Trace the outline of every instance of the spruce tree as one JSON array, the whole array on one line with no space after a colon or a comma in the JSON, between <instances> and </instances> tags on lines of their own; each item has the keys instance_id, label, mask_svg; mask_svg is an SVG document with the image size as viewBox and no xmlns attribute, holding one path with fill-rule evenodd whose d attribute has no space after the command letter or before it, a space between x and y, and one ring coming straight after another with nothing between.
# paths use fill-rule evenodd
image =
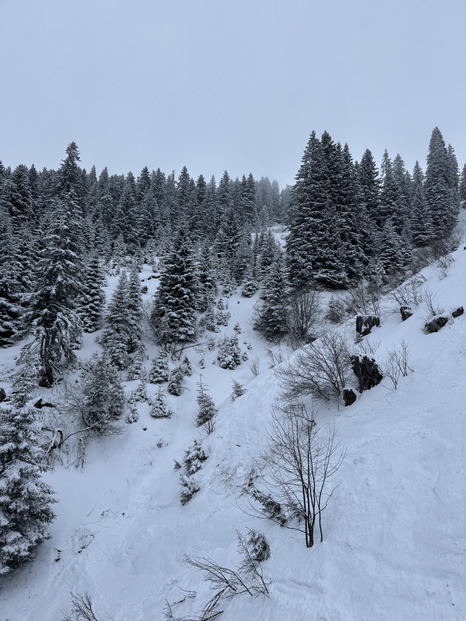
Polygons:
<instances>
[{"instance_id":1,"label":"spruce tree","mask_svg":"<svg viewBox=\"0 0 466 621\"><path fill-rule=\"evenodd\" d=\"M411 217L411 233L414 246L418 247L426 245L433 237L432 219L425 196L424 189L424 177L423 172L418 162L416 162L413 172L413 189L411 207L412 216Z\"/></svg>"},{"instance_id":2,"label":"spruce tree","mask_svg":"<svg viewBox=\"0 0 466 621\"><path fill-rule=\"evenodd\" d=\"M57 199L55 208L48 221L44 239L44 246L41 251L36 276L36 289L31 302L31 318L33 331L43 367L41 385L50 386L54 381L54 372L65 361L70 361L74 359L73 351L80 337L81 326L77 312L77 302L82 292L83 270L81 256L80 236L81 225L80 210L72 189L62 200Z\"/></svg>"},{"instance_id":3,"label":"spruce tree","mask_svg":"<svg viewBox=\"0 0 466 621\"><path fill-rule=\"evenodd\" d=\"M51 506L54 501L52 489L41 480L39 461L41 457L41 451L39 447L38 431L33 412L26 408L17 409L9 406L0 410L0 575L4 575L17 569L34 558L36 546L50 537L48 527L54 517Z\"/></svg>"},{"instance_id":4,"label":"spruce tree","mask_svg":"<svg viewBox=\"0 0 466 621\"><path fill-rule=\"evenodd\" d=\"M264 284L262 291L262 298L257 307L254 320L254 328L262 333L267 340L274 342L278 341L286 335L287 331L288 307L287 303L289 295L287 289L283 268L279 260L270 269L270 273Z\"/></svg>"},{"instance_id":5,"label":"spruce tree","mask_svg":"<svg viewBox=\"0 0 466 621\"><path fill-rule=\"evenodd\" d=\"M154 359L150 370L148 380L150 383L157 384L167 382L170 376L167 353L163 349L158 356Z\"/></svg>"},{"instance_id":6,"label":"spruce tree","mask_svg":"<svg viewBox=\"0 0 466 621\"><path fill-rule=\"evenodd\" d=\"M130 360L129 353L130 333L127 310L128 304L128 281L126 271L122 271L119 278L117 286L112 296L105 321L106 325L103 333L102 342L106 350L110 362L118 369L125 369L129 364Z\"/></svg>"},{"instance_id":7,"label":"spruce tree","mask_svg":"<svg viewBox=\"0 0 466 621\"><path fill-rule=\"evenodd\" d=\"M165 264L160 279L159 286L155 295L151 319L158 342L163 344L195 341L196 334L196 304L198 288L193 255L186 230L181 229L177 235L171 252Z\"/></svg>"},{"instance_id":8,"label":"spruce tree","mask_svg":"<svg viewBox=\"0 0 466 621\"><path fill-rule=\"evenodd\" d=\"M171 418L173 413L169 408L167 404L166 397L161 387L156 395L150 411L150 415L155 418Z\"/></svg>"},{"instance_id":9,"label":"spruce tree","mask_svg":"<svg viewBox=\"0 0 466 621\"><path fill-rule=\"evenodd\" d=\"M127 311L128 333L129 337L128 344L128 352L132 353L137 350L141 342L143 313L142 308L142 299L139 275L139 271L136 265L134 264L131 270L128 285L128 302Z\"/></svg>"},{"instance_id":10,"label":"spruce tree","mask_svg":"<svg viewBox=\"0 0 466 621\"><path fill-rule=\"evenodd\" d=\"M213 432L214 426L213 420L217 413L217 410L213 401L202 382L202 377L198 384L198 392L196 400L199 408L196 420L196 424L199 426L205 426L209 434Z\"/></svg>"},{"instance_id":11,"label":"spruce tree","mask_svg":"<svg viewBox=\"0 0 466 621\"><path fill-rule=\"evenodd\" d=\"M459 196L461 201L466 201L466 164L465 164L462 169L460 181L459 186Z\"/></svg>"},{"instance_id":12,"label":"spruce tree","mask_svg":"<svg viewBox=\"0 0 466 621\"><path fill-rule=\"evenodd\" d=\"M84 332L92 333L101 327L101 323L105 301L105 294L102 288L104 281L104 277L99 258L97 255L92 255L89 259L85 269L85 275L82 290L79 301L79 312Z\"/></svg>"},{"instance_id":13,"label":"spruce tree","mask_svg":"<svg viewBox=\"0 0 466 621\"><path fill-rule=\"evenodd\" d=\"M435 238L441 238L450 234L457 222L459 207L459 200L457 190L458 179L457 174L457 164L447 149L441 131L436 127L432 132L427 159L427 165L425 179L425 196L431 214L434 234Z\"/></svg>"}]
</instances>

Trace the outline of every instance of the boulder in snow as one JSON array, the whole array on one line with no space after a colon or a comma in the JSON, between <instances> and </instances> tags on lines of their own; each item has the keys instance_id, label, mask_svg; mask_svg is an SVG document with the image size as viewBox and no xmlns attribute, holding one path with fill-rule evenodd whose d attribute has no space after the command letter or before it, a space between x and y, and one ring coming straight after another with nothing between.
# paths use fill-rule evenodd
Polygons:
<instances>
[{"instance_id":1,"label":"boulder in snow","mask_svg":"<svg viewBox=\"0 0 466 621\"><path fill-rule=\"evenodd\" d=\"M411 307L406 305L402 305L400 308L401 318L402 316L402 321L404 321L408 319L408 318L412 316L413 312Z\"/></svg>"},{"instance_id":2,"label":"boulder in snow","mask_svg":"<svg viewBox=\"0 0 466 621\"><path fill-rule=\"evenodd\" d=\"M360 392L368 390L382 382L383 376L375 360L367 356L360 356L356 355L351 357L351 362L353 371L358 379Z\"/></svg>"},{"instance_id":3,"label":"boulder in snow","mask_svg":"<svg viewBox=\"0 0 466 621\"><path fill-rule=\"evenodd\" d=\"M361 335L365 336L369 334L374 326L379 327L380 325L380 317L375 315L358 315L356 318L356 332Z\"/></svg>"},{"instance_id":4,"label":"boulder in snow","mask_svg":"<svg viewBox=\"0 0 466 621\"><path fill-rule=\"evenodd\" d=\"M425 330L429 333L433 333L437 332L448 323L448 316L440 315L435 316L425 324Z\"/></svg>"}]
</instances>

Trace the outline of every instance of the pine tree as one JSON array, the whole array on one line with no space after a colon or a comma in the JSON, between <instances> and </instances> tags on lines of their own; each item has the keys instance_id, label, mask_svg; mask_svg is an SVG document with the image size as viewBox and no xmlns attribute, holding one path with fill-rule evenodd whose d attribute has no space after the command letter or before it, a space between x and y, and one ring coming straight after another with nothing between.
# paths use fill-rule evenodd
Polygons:
<instances>
[{"instance_id":1,"label":"pine tree","mask_svg":"<svg viewBox=\"0 0 466 621\"><path fill-rule=\"evenodd\" d=\"M459 187L459 196L461 201L466 201L466 164L465 164L462 169Z\"/></svg>"},{"instance_id":2,"label":"pine tree","mask_svg":"<svg viewBox=\"0 0 466 621\"><path fill-rule=\"evenodd\" d=\"M41 385L50 386L54 380L54 371L65 361L72 361L74 357L73 350L78 342L81 331L81 326L77 312L77 302L82 292L82 283L83 273L80 242L81 219L79 214L80 210L72 190L62 200L58 199L49 220L37 268L36 289L32 300L31 317L33 330L43 368Z\"/></svg>"},{"instance_id":3,"label":"pine tree","mask_svg":"<svg viewBox=\"0 0 466 621\"><path fill-rule=\"evenodd\" d=\"M51 488L42 481L39 466L40 452L37 427L34 422L34 415L31 409L8 407L0 409L0 575L4 575L19 568L25 563L33 559L36 546L50 537L47 526L55 519L50 505L55 502Z\"/></svg>"},{"instance_id":4,"label":"pine tree","mask_svg":"<svg viewBox=\"0 0 466 621\"><path fill-rule=\"evenodd\" d=\"M128 281L126 271L122 271L116 288L112 296L105 321L106 325L102 338L102 343L106 350L110 362L118 369L123 369L127 367L130 361L129 353L130 333L127 310L128 304Z\"/></svg>"},{"instance_id":5,"label":"pine tree","mask_svg":"<svg viewBox=\"0 0 466 621\"><path fill-rule=\"evenodd\" d=\"M257 306L254 321L254 328L262 333L268 341L278 341L285 336L287 332L288 304L287 305L289 295L281 262L277 261L270 269L270 273L264 284L262 294L262 299Z\"/></svg>"},{"instance_id":6,"label":"pine tree","mask_svg":"<svg viewBox=\"0 0 466 621\"><path fill-rule=\"evenodd\" d=\"M85 274L82 291L79 301L79 312L84 332L92 333L100 328L105 300L105 294L102 288L104 281L104 277L99 258L96 254L90 257L85 269Z\"/></svg>"},{"instance_id":7,"label":"pine tree","mask_svg":"<svg viewBox=\"0 0 466 621\"><path fill-rule=\"evenodd\" d=\"M143 315L142 306L142 299L139 275L139 271L136 265L133 265L130 274L128 285L128 296L127 317L129 341L128 342L128 352L132 353L137 350L141 343L142 327L142 319Z\"/></svg>"},{"instance_id":8,"label":"pine tree","mask_svg":"<svg viewBox=\"0 0 466 621\"><path fill-rule=\"evenodd\" d=\"M151 317L151 321L159 343L166 343L191 342L195 340L196 334L196 316L197 282L194 261L189 241L185 230L181 228L176 237L172 251L166 262L160 279L160 283L154 299L154 305Z\"/></svg>"},{"instance_id":9,"label":"pine tree","mask_svg":"<svg viewBox=\"0 0 466 621\"><path fill-rule=\"evenodd\" d=\"M196 424L199 426L205 426L209 434L213 432L214 426L213 420L217 413L217 410L213 401L202 382L202 377L198 384L198 392L196 400L199 408L196 420Z\"/></svg>"},{"instance_id":10,"label":"pine tree","mask_svg":"<svg viewBox=\"0 0 466 621\"><path fill-rule=\"evenodd\" d=\"M167 404L166 397L161 387L157 393L154 401L150 411L150 415L155 418L171 418L173 413L169 408Z\"/></svg>"},{"instance_id":11,"label":"pine tree","mask_svg":"<svg viewBox=\"0 0 466 621\"><path fill-rule=\"evenodd\" d=\"M114 421L122 415L125 403L125 397L118 372L107 356L103 354L102 358L95 356L85 363L80 375L81 394L79 398L79 407L82 423L94 433L102 436L112 430Z\"/></svg>"},{"instance_id":12,"label":"pine tree","mask_svg":"<svg viewBox=\"0 0 466 621\"><path fill-rule=\"evenodd\" d=\"M425 196L424 189L424 177L423 172L418 162L416 162L413 172L413 190L411 208L412 212L411 225L412 239L415 246L418 247L426 245L434 236L432 225L432 220Z\"/></svg>"},{"instance_id":13,"label":"pine tree","mask_svg":"<svg viewBox=\"0 0 466 621\"><path fill-rule=\"evenodd\" d=\"M148 382L156 384L162 383L168 381L170 375L169 370L167 353L163 349L158 356L154 359L149 373Z\"/></svg>"},{"instance_id":14,"label":"pine tree","mask_svg":"<svg viewBox=\"0 0 466 621\"><path fill-rule=\"evenodd\" d=\"M457 222L459 207L458 194L456 190L458 181L455 161L449 153L440 130L436 127L432 132L427 159L427 164L424 189L427 203L431 214L435 238L441 238L450 234Z\"/></svg>"}]
</instances>

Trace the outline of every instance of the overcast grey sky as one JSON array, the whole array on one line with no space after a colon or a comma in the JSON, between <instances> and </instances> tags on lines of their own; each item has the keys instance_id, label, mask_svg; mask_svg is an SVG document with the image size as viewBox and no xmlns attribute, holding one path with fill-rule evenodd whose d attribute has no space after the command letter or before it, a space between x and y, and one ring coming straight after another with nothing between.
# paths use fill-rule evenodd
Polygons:
<instances>
[{"instance_id":1,"label":"overcast grey sky","mask_svg":"<svg viewBox=\"0 0 466 621\"><path fill-rule=\"evenodd\" d=\"M178 174L185 164L192 176L219 177L226 168L232 177L252 172L256 179L266 175L284 185L293 181L311 130L330 132L335 141L348 142L355 160L369 147L379 165L385 147L393 158L399 151L410 170L417 158L424 168L431 130L438 125L445 139L454 146L461 168L466 161L466 0L113 0L0 0L0 158L5 165L35 164L37 168L57 168L70 141L77 141L84 167L96 165L98 173L106 164L111 174L132 172L137 176L144 166Z\"/></svg>"}]
</instances>

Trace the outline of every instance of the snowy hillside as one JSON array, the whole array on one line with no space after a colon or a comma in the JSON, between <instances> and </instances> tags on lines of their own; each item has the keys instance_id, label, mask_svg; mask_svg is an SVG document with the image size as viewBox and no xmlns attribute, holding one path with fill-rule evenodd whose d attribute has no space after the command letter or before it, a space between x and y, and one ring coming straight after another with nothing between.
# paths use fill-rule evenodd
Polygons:
<instances>
[{"instance_id":1,"label":"snowy hillside","mask_svg":"<svg viewBox=\"0 0 466 621\"><path fill-rule=\"evenodd\" d=\"M351 407L314 403L318 426L334 425L347 457L336 476L340 483L324 515L325 540L306 549L303 535L256 516L239 488L266 444L272 409L281 389L271 363L293 355L288 348L268 345L251 327L252 308L258 295L248 300L235 294L228 299L229 325L221 330L230 336L236 323L240 325L239 345L249 358L232 371L220 368L216 361L217 350L204 345L186 350L194 375L185 379L181 397L167 396L173 415L171 419L152 419L147 403L138 404L139 421L123 425L122 434L92 441L82 470L74 467L66 455L44 476L58 496L51 539L40 546L35 560L18 572L0 580L0 621L59 621L70 608L70 593L89 593L98 620L149 621L162 619L166 603L186 600L174 608L175 615L189 618L202 608L212 594L204 578L183 560L185 556L210 558L229 568L237 563L237 530L245 534L247 527L264 532L272 552L261 568L270 584L268 597L242 596L220 603L224 621L361 621L365 620L460 621L466 618L466 478L465 474L466 436L465 382L466 372L466 314L453 319L450 312L466 303L466 252L460 246L444 279L434 265L425 269L423 289L432 291L436 303L450 318L440 332L427 335L423 329L427 314L425 303L413 308L413 316L403 323L393 300L383 300L382 325L365 338L379 362L404 339L409 348L409 376L400 378L396 391L386 377L380 385L362 394ZM195 476L201 490L185 505L180 504L180 472L173 467L197 438L208 456ZM214 432L207 436L195 425L197 385L201 377L218 410ZM20 349L21 344L0 352L0 373L6 378ZM86 360L97 347L94 334L87 336L79 357ZM355 340L354 319L340 328L351 343ZM247 391L232 402L232 380L239 382ZM157 280L150 279L145 299L152 299ZM139 385L137 380L124 384L127 395ZM158 387L147 383L148 396L154 398ZM109 279L107 298L116 285L116 277ZM155 346L148 344L148 359L156 354ZM53 400L54 394L46 390L39 394Z\"/></svg>"}]
</instances>

